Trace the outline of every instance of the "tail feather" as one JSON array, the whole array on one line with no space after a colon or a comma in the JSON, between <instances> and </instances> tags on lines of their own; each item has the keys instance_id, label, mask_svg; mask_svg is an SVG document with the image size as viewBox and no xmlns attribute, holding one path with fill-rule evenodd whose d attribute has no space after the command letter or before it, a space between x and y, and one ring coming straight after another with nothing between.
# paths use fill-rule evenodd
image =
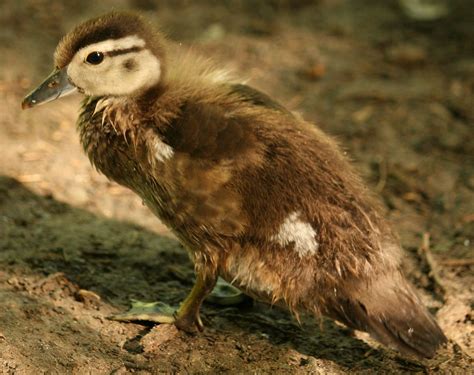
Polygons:
<instances>
[{"instance_id":1,"label":"tail feather","mask_svg":"<svg viewBox=\"0 0 474 375\"><path fill-rule=\"evenodd\" d=\"M404 280L402 276L397 274L393 277L386 277L371 283L365 290L353 289L344 295L340 296L336 302L328 309L328 315L355 329L366 331L383 344L396 349L404 354L413 355L419 358L432 358L439 347L448 340L432 316L424 306L408 283Z\"/></svg>"}]
</instances>

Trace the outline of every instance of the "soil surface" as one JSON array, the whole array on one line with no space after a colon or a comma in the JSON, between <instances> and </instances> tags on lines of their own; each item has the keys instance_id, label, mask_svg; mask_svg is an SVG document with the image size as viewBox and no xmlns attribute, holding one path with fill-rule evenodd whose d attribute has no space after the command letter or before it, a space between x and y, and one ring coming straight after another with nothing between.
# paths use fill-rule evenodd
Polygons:
<instances>
[{"instance_id":1,"label":"soil surface","mask_svg":"<svg viewBox=\"0 0 474 375\"><path fill-rule=\"evenodd\" d=\"M138 374L161 373L194 374L220 373L239 374L360 374L401 373L464 374L473 372L474 208L474 28L469 1L451 1L448 16L434 21L416 21L405 16L397 1L358 0L180 1L134 0L127 1L3 0L0 5L0 252L0 374ZM207 329L196 336L179 332L174 327L119 323L106 319L109 315L126 310L132 299L179 304L193 284L193 267L182 247L133 194L95 172L80 148L74 125L80 97L70 97L23 113L20 108L21 98L50 72L55 44L74 24L112 9L139 9L184 48L191 48L248 78L250 84L268 93L340 140L369 184L381 196L405 250L404 268L451 341L434 359L421 362L402 357L365 336L329 321L317 322L306 316L300 326L288 313L255 303L225 308L206 303L201 311Z\"/></svg>"}]
</instances>

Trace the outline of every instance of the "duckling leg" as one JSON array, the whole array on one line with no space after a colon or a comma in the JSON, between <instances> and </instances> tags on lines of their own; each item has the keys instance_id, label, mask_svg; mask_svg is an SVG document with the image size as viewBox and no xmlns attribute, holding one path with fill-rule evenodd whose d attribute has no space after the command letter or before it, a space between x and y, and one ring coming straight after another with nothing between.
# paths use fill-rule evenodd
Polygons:
<instances>
[{"instance_id":1,"label":"duckling leg","mask_svg":"<svg viewBox=\"0 0 474 375\"><path fill-rule=\"evenodd\" d=\"M194 330L194 326L200 331L202 331L204 327L201 320L199 313L200 308L205 298L210 294L217 282L217 274L207 275L203 273L199 273L197 276L196 281L189 295L188 295L174 315L175 319L175 325L180 329L189 332Z\"/></svg>"},{"instance_id":2,"label":"duckling leg","mask_svg":"<svg viewBox=\"0 0 474 375\"><path fill-rule=\"evenodd\" d=\"M226 306L239 304L250 298L239 290L214 274L212 276L200 273L197 278L193 289L181 305L174 315L175 319L175 325L180 329L190 332L189 328L194 329L194 324L199 331L203 331L203 325L199 315L199 311L203 301L206 299L213 303Z\"/></svg>"},{"instance_id":3,"label":"duckling leg","mask_svg":"<svg viewBox=\"0 0 474 375\"><path fill-rule=\"evenodd\" d=\"M203 301L210 294L217 282L217 272L209 273L201 270L197 275L195 284L189 294L177 310L167 304L159 302L149 303L144 303L137 301L132 302L132 307L128 312L111 316L110 319L121 321L148 321L157 323L168 324L174 323L178 328L188 332L193 332L196 328L201 331L203 330L203 325L199 315L199 311Z\"/></svg>"}]
</instances>

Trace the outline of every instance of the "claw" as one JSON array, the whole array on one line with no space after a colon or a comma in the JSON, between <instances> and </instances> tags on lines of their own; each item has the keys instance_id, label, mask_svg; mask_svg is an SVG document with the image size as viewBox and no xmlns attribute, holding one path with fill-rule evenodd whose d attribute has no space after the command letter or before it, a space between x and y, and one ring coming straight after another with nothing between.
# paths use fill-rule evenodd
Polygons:
<instances>
[{"instance_id":1,"label":"claw","mask_svg":"<svg viewBox=\"0 0 474 375\"><path fill-rule=\"evenodd\" d=\"M195 333L197 329L197 331L201 332L204 330L204 326L200 317L199 312L194 316L186 315L180 315L180 310L177 310L174 315L175 320L174 324L175 324L177 328L188 333Z\"/></svg>"}]
</instances>

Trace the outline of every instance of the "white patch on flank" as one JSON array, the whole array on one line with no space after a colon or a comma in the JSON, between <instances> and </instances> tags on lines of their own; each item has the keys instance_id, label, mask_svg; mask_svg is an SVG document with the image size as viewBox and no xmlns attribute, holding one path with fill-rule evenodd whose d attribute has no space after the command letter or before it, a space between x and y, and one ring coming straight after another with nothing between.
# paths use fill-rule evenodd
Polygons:
<instances>
[{"instance_id":1,"label":"white patch on flank","mask_svg":"<svg viewBox=\"0 0 474 375\"><path fill-rule=\"evenodd\" d=\"M172 147L166 144L160 140L157 140L154 145L154 155L157 160L161 162L163 162L168 159L172 158L174 154Z\"/></svg>"},{"instance_id":2,"label":"white patch on flank","mask_svg":"<svg viewBox=\"0 0 474 375\"><path fill-rule=\"evenodd\" d=\"M301 220L299 212L293 212L287 217L281 225L277 234L272 236L272 240L276 241L282 246L286 246L292 243L294 244L294 249L299 255L301 257L317 253L319 245L315 238L316 233L310 224Z\"/></svg>"}]
</instances>

